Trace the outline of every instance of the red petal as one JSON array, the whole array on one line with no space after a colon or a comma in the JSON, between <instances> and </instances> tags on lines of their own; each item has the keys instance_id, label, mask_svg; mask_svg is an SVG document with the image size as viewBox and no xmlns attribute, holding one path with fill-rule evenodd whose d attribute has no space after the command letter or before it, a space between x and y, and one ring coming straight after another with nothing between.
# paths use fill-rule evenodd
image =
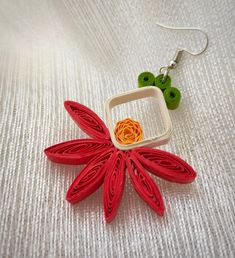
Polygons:
<instances>
[{"instance_id":1,"label":"red petal","mask_svg":"<svg viewBox=\"0 0 235 258\"><path fill-rule=\"evenodd\" d=\"M122 196L125 182L125 158L122 152L118 151L115 155L112 156L112 163L109 167L106 174L104 182L103 197L103 203L105 214L105 218L107 222L111 222L115 216L117 212Z\"/></svg>"},{"instance_id":2,"label":"red petal","mask_svg":"<svg viewBox=\"0 0 235 258\"><path fill-rule=\"evenodd\" d=\"M98 154L102 152L104 152L109 148L111 148L112 144L110 141L98 139L76 139L78 140L74 140L61 143L51 146L44 150L44 151L46 155L51 161L59 163L76 165L79 164L84 164L86 163L92 158Z\"/></svg>"},{"instance_id":3,"label":"red petal","mask_svg":"<svg viewBox=\"0 0 235 258\"><path fill-rule=\"evenodd\" d=\"M91 194L99 188L103 182L104 178L107 169L107 165L108 167L112 161L112 155L115 151L115 149L114 148L110 150L97 157L96 157L90 161L87 165L77 176L71 185L67 192L66 198L68 202L75 203L82 200Z\"/></svg>"},{"instance_id":4,"label":"red petal","mask_svg":"<svg viewBox=\"0 0 235 258\"><path fill-rule=\"evenodd\" d=\"M195 180L196 174L192 167L180 158L168 152L160 150L145 148L138 148L132 151L134 154L144 167L155 175L160 177L169 181L180 183L189 183Z\"/></svg>"},{"instance_id":5,"label":"red petal","mask_svg":"<svg viewBox=\"0 0 235 258\"><path fill-rule=\"evenodd\" d=\"M65 100L64 105L66 109L72 118L81 129L86 133L93 138L108 139L110 139L110 135L108 130L103 121L99 118L97 114L96 114L91 110L85 106L76 102L70 101L66 101Z\"/></svg>"},{"instance_id":6,"label":"red petal","mask_svg":"<svg viewBox=\"0 0 235 258\"><path fill-rule=\"evenodd\" d=\"M135 189L139 195L155 212L161 216L163 216L164 212L164 205L162 197L160 192L158 188L148 174L145 172L143 167L132 153L129 153L129 157L128 157L126 162L129 174L133 185Z\"/></svg>"}]
</instances>

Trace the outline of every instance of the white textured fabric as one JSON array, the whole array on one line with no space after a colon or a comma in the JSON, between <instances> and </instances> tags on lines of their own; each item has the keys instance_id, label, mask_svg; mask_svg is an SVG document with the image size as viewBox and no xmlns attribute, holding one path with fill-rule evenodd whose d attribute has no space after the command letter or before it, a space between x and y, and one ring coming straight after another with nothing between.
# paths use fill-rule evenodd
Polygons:
<instances>
[{"instance_id":1,"label":"white textured fabric","mask_svg":"<svg viewBox=\"0 0 235 258\"><path fill-rule=\"evenodd\" d=\"M0 0L0 98L1 166L0 183L0 257L235 257L235 205L234 186L235 160L234 151L235 141L234 136L235 108L234 104L235 2L215 0L183 1L148 1L133 0L129 1L21 0ZM178 109L170 112L174 130L171 142L161 148L181 156L198 171L198 179L192 185L181 185L154 178L162 192L166 207L165 217L160 218L139 198L127 179L124 195L116 218L110 225L104 222L100 190L74 207L65 201L66 190L82 166L70 166L54 164L47 160L43 153L44 148L56 143L86 136L73 122L64 110L63 101L68 99L80 102L90 107L104 119L104 102L107 98L116 94L136 87L136 80L139 73L145 70L149 70L155 73L173 57L177 45L197 51L201 49L204 43L202 35L196 32L177 32L165 30L158 27L154 22L160 22L174 26L196 26L205 29L208 33L210 40L209 49L202 55L196 58L185 54L177 69L171 73L173 84L179 87L183 96L182 103Z\"/></svg>"}]
</instances>

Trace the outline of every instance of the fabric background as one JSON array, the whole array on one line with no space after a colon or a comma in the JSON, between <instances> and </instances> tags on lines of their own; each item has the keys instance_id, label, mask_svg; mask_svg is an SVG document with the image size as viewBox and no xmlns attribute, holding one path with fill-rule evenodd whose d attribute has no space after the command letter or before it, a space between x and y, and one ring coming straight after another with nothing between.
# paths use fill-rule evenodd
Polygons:
<instances>
[{"instance_id":1,"label":"fabric background","mask_svg":"<svg viewBox=\"0 0 235 258\"><path fill-rule=\"evenodd\" d=\"M235 141L234 136L235 108L234 104L235 4L233 0L166 1L136 0L127 1L23 0L0 0L0 98L1 166L0 183L0 257L235 257L235 207L234 184L235 160L234 151ZM181 156L193 166L198 173L197 181L190 185L181 185L154 178L162 192L166 207L165 217L160 218L139 198L127 179L124 195L116 218L110 225L104 222L101 198L101 189L75 207L65 201L65 192L82 166L70 166L54 164L47 160L43 153L44 148L56 143L86 136L73 122L64 109L63 100L75 100L91 108L104 119L104 103L107 98L119 93L136 87L136 80L139 73L145 70L149 70L157 74L159 68L168 63L174 55L175 50L178 46L197 51L201 49L204 43L203 36L196 32L178 32L166 30L156 26L155 21L174 26L194 26L203 28L209 35L210 43L207 51L202 55L195 57L185 54L176 70L171 73L172 80L181 90L183 97L180 107L176 110L170 112L174 130L171 142L161 148Z\"/></svg>"}]
</instances>

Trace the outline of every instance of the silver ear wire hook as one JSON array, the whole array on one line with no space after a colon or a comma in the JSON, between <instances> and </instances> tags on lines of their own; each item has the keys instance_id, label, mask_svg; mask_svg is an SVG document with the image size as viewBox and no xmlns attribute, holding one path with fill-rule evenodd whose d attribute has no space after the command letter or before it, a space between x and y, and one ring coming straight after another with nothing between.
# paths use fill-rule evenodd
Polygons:
<instances>
[{"instance_id":1,"label":"silver ear wire hook","mask_svg":"<svg viewBox=\"0 0 235 258\"><path fill-rule=\"evenodd\" d=\"M168 75L170 70L175 69L180 60L182 56L183 52L185 52L191 55L196 56L197 56L203 53L207 48L209 43L209 39L207 33L201 29L200 28L192 27L173 27L164 25L160 23L155 23L160 27L172 30L192 30L202 32L200 33L204 34L206 41L206 43L204 47L201 51L197 52L191 52L187 50L182 48L183 49L178 48L175 53L173 60L171 60L168 66L161 67L159 71L161 74L165 69L164 74L162 81L164 82L166 79L167 75Z\"/></svg>"}]
</instances>

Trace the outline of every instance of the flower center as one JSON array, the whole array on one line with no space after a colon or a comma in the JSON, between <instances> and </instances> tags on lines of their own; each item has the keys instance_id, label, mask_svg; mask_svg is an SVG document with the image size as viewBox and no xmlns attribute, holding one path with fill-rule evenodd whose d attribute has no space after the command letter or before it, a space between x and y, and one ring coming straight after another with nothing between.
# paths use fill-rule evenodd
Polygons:
<instances>
[{"instance_id":1,"label":"flower center","mask_svg":"<svg viewBox=\"0 0 235 258\"><path fill-rule=\"evenodd\" d=\"M135 121L130 118L125 118L127 119L122 120L117 123L115 128L114 131L116 139L120 144L130 144L141 141L143 138L143 132L139 122Z\"/></svg>"}]
</instances>

